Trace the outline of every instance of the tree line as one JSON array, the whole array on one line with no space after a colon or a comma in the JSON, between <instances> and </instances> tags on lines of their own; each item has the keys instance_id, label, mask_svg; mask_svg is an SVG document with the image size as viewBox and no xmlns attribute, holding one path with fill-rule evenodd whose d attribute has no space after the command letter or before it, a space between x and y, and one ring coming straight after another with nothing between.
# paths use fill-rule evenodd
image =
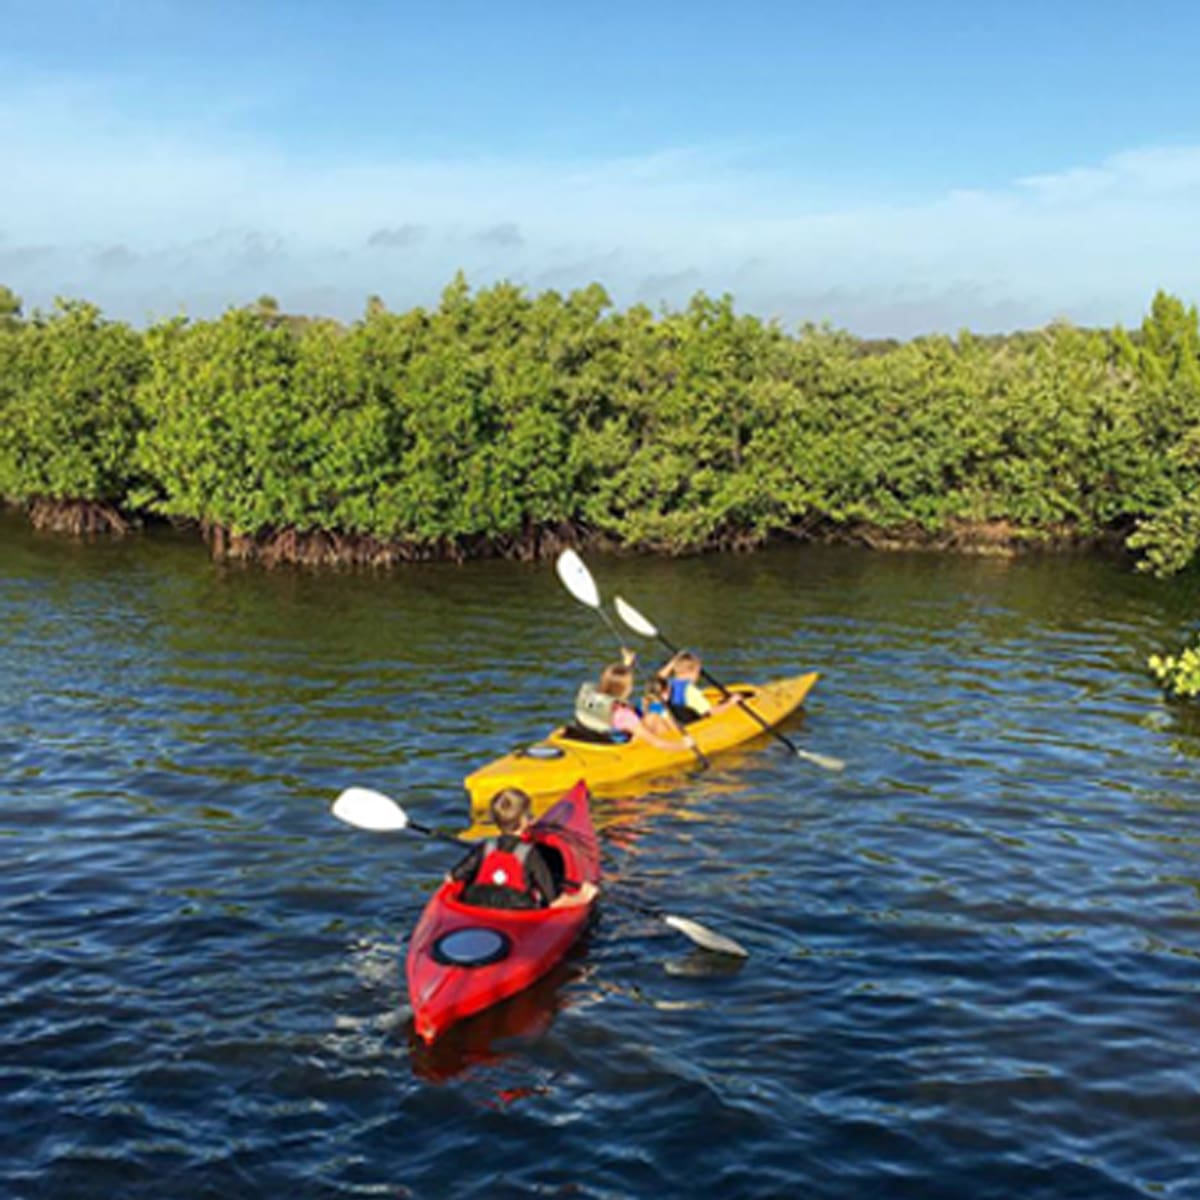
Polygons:
<instances>
[{"instance_id":1,"label":"tree line","mask_svg":"<svg viewBox=\"0 0 1200 1200\"><path fill-rule=\"evenodd\" d=\"M374 297L353 324L285 316L268 297L213 320L172 319L139 331L78 300L25 316L15 295L0 288L0 495L46 521L115 529L149 516L196 524L219 552L327 560L540 553L564 541L598 539L622 546L674 553L756 545L774 536L857 538L871 543L1010 544L1121 540L1162 575L1186 567L1200 550L1200 337L1196 309L1160 291L1139 329L1086 330L1064 323L1007 337L927 336L902 343L865 341L828 327L808 325L793 334L701 292L682 311L615 310L602 286L532 295L508 282L473 291L459 274L434 307L391 313Z\"/></svg>"}]
</instances>

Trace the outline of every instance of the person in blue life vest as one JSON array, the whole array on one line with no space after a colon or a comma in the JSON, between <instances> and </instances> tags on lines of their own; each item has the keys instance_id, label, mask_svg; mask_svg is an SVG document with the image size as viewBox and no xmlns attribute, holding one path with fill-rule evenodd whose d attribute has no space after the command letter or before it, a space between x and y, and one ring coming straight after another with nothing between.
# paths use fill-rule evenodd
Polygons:
<instances>
[{"instance_id":1,"label":"person in blue life vest","mask_svg":"<svg viewBox=\"0 0 1200 1200\"><path fill-rule=\"evenodd\" d=\"M668 713L642 712L632 698L634 689L634 668L627 660L604 667L598 685L585 684L576 697L576 721L580 726L617 742L639 742L667 752L695 749L695 743L691 736L681 731Z\"/></svg>"},{"instance_id":2,"label":"person in blue life vest","mask_svg":"<svg viewBox=\"0 0 1200 1200\"><path fill-rule=\"evenodd\" d=\"M685 725L721 711L737 703L736 697L728 696L715 705L711 702L700 686L702 663L699 656L688 650L676 652L657 674L669 678L667 702L671 714L680 725Z\"/></svg>"},{"instance_id":3,"label":"person in blue life vest","mask_svg":"<svg viewBox=\"0 0 1200 1200\"><path fill-rule=\"evenodd\" d=\"M486 839L476 844L448 874L447 880L464 883L462 901L477 906L506 909L558 908L588 904L599 891L589 880L558 893L550 868L541 849L528 833L533 818L530 796L520 789L510 788L497 793L490 802L491 819L500 832L498 837Z\"/></svg>"},{"instance_id":4,"label":"person in blue life vest","mask_svg":"<svg viewBox=\"0 0 1200 1200\"><path fill-rule=\"evenodd\" d=\"M641 707L644 716L655 715L664 717L674 723L669 710L671 678L667 675L662 673L656 673L645 683Z\"/></svg>"}]
</instances>

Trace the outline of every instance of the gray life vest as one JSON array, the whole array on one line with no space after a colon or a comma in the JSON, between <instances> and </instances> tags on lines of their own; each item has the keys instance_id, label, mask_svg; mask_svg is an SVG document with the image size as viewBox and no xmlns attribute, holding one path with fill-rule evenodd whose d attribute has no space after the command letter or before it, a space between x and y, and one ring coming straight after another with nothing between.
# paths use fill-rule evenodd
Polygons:
<instances>
[{"instance_id":1,"label":"gray life vest","mask_svg":"<svg viewBox=\"0 0 1200 1200\"><path fill-rule=\"evenodd\" d=\"M615 698L602 692L596 684L589 681L582 684L577 694L575 702L575 720L582 727L593 732L610 734L613 728L612 721Z\"/></svg>"}]
</instances>

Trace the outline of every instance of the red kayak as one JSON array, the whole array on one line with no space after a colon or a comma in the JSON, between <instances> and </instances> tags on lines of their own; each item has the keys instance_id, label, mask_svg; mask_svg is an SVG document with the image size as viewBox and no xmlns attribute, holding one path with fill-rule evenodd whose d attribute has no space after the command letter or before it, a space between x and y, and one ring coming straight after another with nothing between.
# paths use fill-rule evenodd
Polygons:
<instances>
[{"instance_id":1,"label":"red kayak","mask_svg":"<svg viewBox=\"0 0 1200 1200\"><path fill-rule=\"evenodd\" d=\"M444 881L427 905L410 940L406 971L416 1033L429 1043L455 1022L512 996L548 972L565 954L589 922L593 905L525 910L495 909L469 905L461 901L462 884ZM530 827L557 880L599 882L599 848L591 821L587 787L582 780Z\"/></svg>"}]
</instances>

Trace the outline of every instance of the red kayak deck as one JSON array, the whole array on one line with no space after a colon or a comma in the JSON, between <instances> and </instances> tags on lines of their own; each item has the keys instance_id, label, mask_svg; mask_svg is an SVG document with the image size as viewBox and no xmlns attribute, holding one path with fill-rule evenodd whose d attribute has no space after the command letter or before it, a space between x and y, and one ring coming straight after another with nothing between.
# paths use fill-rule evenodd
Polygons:
<instances>
[{"instance_id":1,"label":"red kayak deck","mask_svg":"<svg viewBox=\"0 0 1200 1200\"><path fill-rule=\"evenodd\" d=\"M416 1033L429 1043L451 1025L523 990L551 969L564 955L585 928L592 912L592 904L554 909L504 910L467 905L460 900L462 884L444 882L428 903L412 935L407 956L406 973ZM591 820L587 787L581 780L532 826L532 834L562 878L576 882L599 882L599 848Z\"/></svg>"}]
</instances>

